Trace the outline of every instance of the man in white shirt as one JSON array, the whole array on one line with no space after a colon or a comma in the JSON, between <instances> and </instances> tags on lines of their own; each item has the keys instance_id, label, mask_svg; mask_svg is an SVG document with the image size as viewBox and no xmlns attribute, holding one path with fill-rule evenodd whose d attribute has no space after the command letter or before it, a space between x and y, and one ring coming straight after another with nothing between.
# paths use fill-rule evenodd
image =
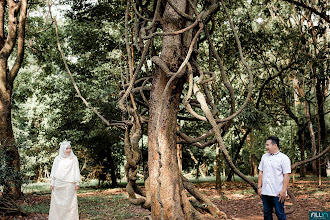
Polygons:
<instances>
[{"instance_id":1,"label":"man in white shirt","mask_svg":"<svg viewBox=\"0 0 330 220\"><path fill-rule=\"evenodd\" d=\"M279 151L279 141L278 137L270 136L266 141L266 146L267 152L262 156L261 161L258 168L259 169L258 186L258 193L261 197L263 202L264 212L264 220L272 220L272 214L274 206L275 210L277 216L279 220L287 220L284 210L284 202L286 198L287 194L287 188L289 184L290 175L291 171L291 165L289 157Z\"/></svg>"}]
</instances>

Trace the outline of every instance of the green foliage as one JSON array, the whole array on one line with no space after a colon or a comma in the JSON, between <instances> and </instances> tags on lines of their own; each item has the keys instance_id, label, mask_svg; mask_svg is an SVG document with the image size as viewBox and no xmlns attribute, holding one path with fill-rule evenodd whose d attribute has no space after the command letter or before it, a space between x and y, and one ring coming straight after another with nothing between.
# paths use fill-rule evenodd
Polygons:
<instances>
[{"instance_id":1,"label":"green foliage","mask_svg":"<svg viewBox=\"0 0 330 220\"><path fill-rule=\"evenodd\" d=\"M64 68L62 59L56 45L55 30L53 26L42 32L38 32L51 22L36 15L29 20L29 25L33 26L33 30L28 31L28 38L32 45L28 48L24 67L15 81L13 99L13 121L16 140L23 150L20 151L24 164L23 170L28 180L38 180L40 175L48 177L53 159L58 153L59 144L64 140L70 140L82 167L85 162L87 166L83 173L86 178L93 171L93 167L101 165L106 173L113 169L119 179L120 175L120 166L123 162L123 150L121 138L123 134L119 129L106 128L100 119L89 109L83 103L78 97ZM74 16L58 22L60 39L65 54L66 54L71 71L82 94L90 104L96 108L105 118L114 120L120 118L116 105L119 91L120 67L120 57L116 48L120 27L112 18L106 16L106 14L114 14L114 7L103 7L108 4L102 3L102 5L89 5L88 9L93 16L97 14L102 17L87 20L84 13L79 15L74 12ZM73 10L79 3L74 0ZM47 13L39 7L39 13ZM119 9L115 12L120 16ZM86 35L86 39L81 37ZM110 36L106 38L100 36ZM89 40L93 38L97 41ZM95 48L90 48L93 44ZM59 8L58 4L55 9Z\"/></svg>"},{"instance_id":2,"label":"green foliage","mask_svg":"<svg viewBox=\"0 0 330 220\"><path fill-rule=\"evenodd\" d=\"M282 144L281 150L296 161L300 160L300 148L297 135L300 126L305 126L307 121L302 102L307 99L315 134L318 135L316 100L321 93L316 94L314 87L325 89L329 76L326 65L328 40L322 40L327 30L324 21L314 18L313 22L299 22L302 17L308 18L309 12L284 2L258 1L226 2L239 36L246 61L251 67L254 75L253 95L246 108L235 118L231 127L224 137L225 143L232 157L234 157L245 132L250 130L255 137L255 142L252 148L246 141L239 153L237 167L245 173L249 173L251 167L250 156L254 156L258 161L264 152L264 140L271 135L279 136ZM123 130L115 128L106 128L102 121L89 109L79 99L65 70L61 56L57 49L54 26L47 29L51 23L45 4L33 5L35 12L28 18L27 45L23 67L15 81L13 97L13 121L15 136L20 149L22 160L22 170L27 180L37 180L40 172L44 177L50 169L52 161L57 154L59 143L65 139L71 140L82 167L86 160L87 167L81 173L86 177L94 172L97 166L108 172L114 168L118 179L121 175L120 168L124 163L123 142ZM123 59L125 52L123 35L124 31L123 23L126 4L124 1L105 1L71 0L55 2L52 9L55 15L61 14L58 19L60 40L71 71L82 94L91 105L110 121L121 120L122 116L117 107L117 103L123 80L123 73L127 60ZM228 80L232 83L235 96L236 110L241 106L245 99L248 87L245 68L241 63L234 36L222 8L213 18L214 28L212 38L215 47L222 59ZM214 71L218 79L208 86L221 118L230 115L230 98L228 90L224 87L215 58L210 56L207 41L200 41L198 49L199 63L204 70ZM184 144L183 157L183 170L188 173L197 168L186 148L190 149L198 161L208 165L209 174L213 173L214 162L216 155L214 145L204 151ZM186 134L196 137L212 128L209 123L185 121L180 128ZM293 84L293 79L298 79L300 88L304 90L306 97L295 98L297 92ZM305 129L306 157L311 155L311 143L308 129ZM153 66L149 59L146 65L148 69L142 68L141 75L151 75ZM324 96L324 102L320 105L324 110L329 109L329 96ZM325 131L329 130L330 116L324 112ZM157 36L154 44L155 50L161 48L162 38ZM191 117L180 105L179 112L180 116ZM322 139L323 146L327 146L330 141L328 136ZM143 146L143 160L147 160L147 148ZM290 109L297 118L297 121L288 113ZM211 30L211 20L204 24ZM139 56L138 51L134 46L134 56ZM8 174L4 170L0 175ZM205 141L213 140L213 136ZM203 7L203 2L197 7ZM197 113L203 113L196 108ZM183 97L186 93L186 84ZM204 37L203 32L200 40Z\"/></svg>"},{"instance_id":3,"label":"green foliage","mask_svg":"<svg viewBox=\"0 0 330 220\"><path fill-rule=\"evenodd\" d=\"M8 166L8 161L12 159L12 157L9 152L5 150L0 143L0 186L2 187L6 186L8 187L12 186L8 184L12 184L14 185L18 184L21 184L22 182L22 173L17 171L17 170L9 165Z\"/></svg>"}]
</instances>

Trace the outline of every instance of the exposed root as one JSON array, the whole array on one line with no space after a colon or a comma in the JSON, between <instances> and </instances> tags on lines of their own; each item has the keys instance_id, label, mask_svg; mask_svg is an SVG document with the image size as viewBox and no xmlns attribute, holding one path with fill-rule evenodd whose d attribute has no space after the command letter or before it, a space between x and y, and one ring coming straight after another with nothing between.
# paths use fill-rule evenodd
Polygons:
<instances>
[{"instance_id":1,"label":"exposed root","mask_svg":"<svg viewBox=\"0 0 330 220\"><path fill-rule=\"evenodd\" d=\"M185 215L185 219L192 219L201 220L212 219L216 219L209 214L203 214L193 207L186 195L184 190L182 190L181 193L182 202L184 214Z\"/></svg>"},{"instance_id":2,"label":"exposed root","mask_svg":"<svg viewBox=\"0 0 330 220\"><path fill-rule=\"evenodd\" d=\"M289 190L288 188L287 193L289 196L293 204L291 208L290 209L285 211L286 214L291 214L296 210L297 206L297 201L294 195L291 190Z\"/></svg>"},{"instance_id":3,"label":"exposed root","mask_svg":"<svg viewBox=\"0 0 330 220\"><path fill-rule=\"evenodd\" d=\"M26 215L28 214L21 209L21 208L13 199L9 198L0 197L0 213L6 215L4 216L11 215Z\"/></svg>"},{"instance_id":4,"label":"exposed root","mask_svg":"<svg viewBox=\"0 0 330 220\"><path fill-rule=\"evenodd\" d=\"M181 178L183 183L184 188L193 196L199 201L205 204L206 206L204 209L208 210L211 214L211 218L213 216L217 218L218 219L227 219L227 217L225 213L221 211L213 204L211 200L210 200L197 189L196 189L194 185L189 182L189 180L182 175L181 174Z\"/></svg>"}]
</instances>

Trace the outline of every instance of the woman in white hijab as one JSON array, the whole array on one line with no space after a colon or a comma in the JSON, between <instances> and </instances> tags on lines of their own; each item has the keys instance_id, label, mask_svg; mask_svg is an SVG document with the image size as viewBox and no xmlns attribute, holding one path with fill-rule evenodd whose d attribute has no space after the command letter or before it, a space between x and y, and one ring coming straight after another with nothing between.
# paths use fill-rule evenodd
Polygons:
<instances>
[{"instance_id":1,"label":"woman in white hijab","mask_svg":"<svg viewBox=\"0 0 330 220\"><path fill-rule=\"evenodd\" d=\"M78 160L72 151L71 147L71 143L68 141L64 141L60 147L59 154L54 160L51 172L51 200L49 214L49 220L79 220L78 208L77 195L77 190L79 189L80 177L80 173Z\"/></svg>"}]
</instances>

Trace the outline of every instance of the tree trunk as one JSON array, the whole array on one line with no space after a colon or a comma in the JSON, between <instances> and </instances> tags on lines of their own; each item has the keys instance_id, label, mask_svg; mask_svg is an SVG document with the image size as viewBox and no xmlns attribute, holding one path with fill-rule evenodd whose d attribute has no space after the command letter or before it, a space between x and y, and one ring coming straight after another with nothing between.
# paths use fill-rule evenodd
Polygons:
<instances>
[{"instance_id":1,"label":"tree trunk","mask_svg":"<svg viewBox=\"0 0 330 220\"><path fill-rule=\"evenodd\" d=\"M3 192L4 196L8 196L19 197L21 194L21 183L19 179L20 165L18 150L15 144L11 121L11 94L12 88L4 83L5 81L4 75L7 75L2 72L6 70L4 70L2 65L0 65L0 113L1 111L0 118L0 145L4 150L6 158L5 157L7 172L6 176L8 177L4 185Z\"/></svg>"},{"instance_id":2,"label":"tree trunk","mask_svg":"<svg viewBox=\"0 0 330 220\"><path fill-rule=\"evenodd\" d=\"M175 91L169 91L166 95L166 103L161 115L159 133L156 133L157 123L157 119L160 113L160 109L163 92L168 79L165 75L165 73L158 69L153 82L150 105L150 114L148 130L148 145L149 149L148 156L148 162L150 183L150 187L152 204L151 208L152 214L152 219L186 219L182 208L182 195L184 191L179 171L176 140L176 114L182 87L177 81ZM181 51L181 48L174 48L180 44L178 43L172 45L168 49L165 45L163 50L167 56L179 59L175 53ZM168 54L172 51L172 55ZM178 39L172 39L174 40L179 41ZM176 36L171 38L178 38Z\"/></svg>"},{"instance_id":3,"label":"tree trunk","mask_svg":"<svg viewBox=\"0 0 330 220\"><path fill-rule=\"evenodd\" d=\"M148 128L148 160L151 202L152 219L200 219L202 215L193 209L187 197L181 177L181 173L178 164L176 137L177 111L184 83L186 79L180 78L173 81L166 91L165 88L170 78L166 74L162 69L157 68L153 79L149 106L150 112ZM160 57L167 65L171 71L177 71L185 55L182 35L163 36L162 52ZM173 32L181 29L183 26L181 17L167 3L162 19L162 24L163 32ZM171 2L181 11L186 11L186 1L180 1L176 0Z\"/></svg>"},{"instance_id":4,"label":"tree trunk","mask_svg":"<svg viewBox=\"0 0 330 220\"><path fill-rule=\"evenodd\" d=\"M236 153L233 160L233 164L236 164L237 158L238 160L239 154L240 152L243 147L244 143L252 129L249 128L245 133L241 140L240 141L239 145L235 148L237 148ZM227 181L231 181L234 173L233 173L232 169L230 169L227 179Z\"/></svg>"},{"instance_id":5,"label":"tree trunk","mask_svg":"<svg viewBox=\"0 0 330 220\"><path fill-rule=\"evenodd\" d=\"M175 80L171 86L174 89L168 89L164 99L164 108L161 109L163 93L166 85L170 78L158 67L153 80L150 101L150 115L148 129L148 145L149 149L148 156L148 161L151 199L152 203L151 207L152 219L185 219L185 216L182 204L183 186L180 175L179 170L177 154L176 135L177 111L182 90L182 81ZM166 36L163 39L163 45L161 54L161 58L173 71L177 70L183 55L183 50L182 39L180 35ZM167 5L163 17L163 32L172 32L181 29L182 24L179 20L179 16L175 13L173 9ZM185 1L178 2L174 1L181 11L185 11L186 5ZM157 122L159 117L160 122L157 129Z\"/></svg>"},{"instance_id":6,"label":"tree trunk","mask_svg":"<svg viewBox=\"0 0 330 220\"><path fill-rule=\"evenodd\" d=\"M311 115L309 108L309 106L307 102L304 90L298 85L300 84L296 84L296 89L299 95L299 96L303 98L303 102L302 102L305 112L306 119L308 124L308 128L311 140L312 145L311 154L312 152L312 157L316 156L317 152L317 148L316 143L315 133L313 129L313 127ZM313 161L312 164L313 174L317 174L317 168L316 161ZM311 68L313 68L312 66Z\"/></svg>"},{"instance_id":7,"label":"tree trunk","mask_svg":"<svg viewBox=\"0 0 330 220\"><path fill-rule=\"evenodd\" d=\"M303 161L305 160L305 146L304 133L304 129L300 128L299 127L298 134L299 144L301 159L300 157L301 161ZM305 164L302 164L300 167L300 177L306 177L306 168Z\"/></svg>"},{"instance_id":8,"label":"tree trunk","mask_svg":"<svg viewBox=\"0 0 330 220\"><path fill-rule=\"evenodd\" d=\"M117 181L116 168L114 161L112 157L112 153L110 150L108 157L109 156L110 173L111 179L111 187L117 187L118 183L117 185Z\"/></svg>"},{"instance_id":9,"label":"tree trunk","mask_svg":"<svg viewBox=\"0 0 330 220\"><path fill-rule=\"evenodd\" d=\"M222 186L221 181L221 159L220 159L221 157L220 152L221 152L219 147L217 143L216 146L216 170L215 168L216 176L216 181L215 188L219 190L221 190Z\"/></svg>"},{"instance_id":10,"label":"tree trunk","mask_svg":"<svg viewBox=\"0 0 330 220\"><path fill-rule=\"evenodd\" d=\"M258 171L257 170L257 163L255 153L254 155L253 150L255 147L255 138L254 133L250 133L249 138L247 138L250 154L249 158L250 164L250 175L253 176L257 175Z\"/></svg>"},{"instance_id":11,"label":"tree trunk","mask_svg":"<svg viewBox=\"0 0 330 220\"><path fill-rule=\"evenodd\" d=\"M193 153L190 149L187 149L188 153L189 152L192 159L195 163L196 167L195 165L196 171L196 179L198 179L201 174L203 178L205 178L207 174L206 173L208 172L203 170L203 169L205 166L205 164L201 164L201 160L199 157L197 160Z\"/></svg>"},{"instance_id":12,"label":"tree trunk","mask_svg":"<svg viewBox=\"0 0 330 220\"><path fill-rule=\"evenodd\" d=\"M318 148L318 152L322 152L322 147L326 142L326 133L327 135L326 128L325 117L324 106L325 98L327 95L327 89L325 89L328 85L324 79L317 79L315 89L317 101L316 103L317 107L317 111L318 127L318 137L319 141ZM321 166L322 163L326 164L326 161L323 159L319 159L318 162L320 167L319 172L321 172L321 176L326 177L327 177L326 166ZM325 69L327 68L326 66Z\"/></svg>"},{"instance_id":13,"label":"tree trunk","mask_svg":"<svg viewBox=\"0 0 330 220\"><path fill-rule=\"evenodd\" d=\"M15 143L11 121L11 97L13 88L13 84L21 65L23 59L24 53L25 26L27 7L27 0L22 0L18 2L12 0L10 1L0 1L0 145L6 155L6 166L12 173L9 178L6 178L3 190L3 195L6 196L17 197L21 195L21 184L19 176L20 164L18 149ZM9 69L8 60L12 52L15 45L17 45L17 52L15 61L11 69ZM7 21L8 25L6 29L5 21ZM8 15L5 14L7 7ZM19 23L19 29L17 27ZM7 33L5 34L5 28ZM18 14L19 16L19 22L18 19Z\"/></svg>"}]
</instances>

